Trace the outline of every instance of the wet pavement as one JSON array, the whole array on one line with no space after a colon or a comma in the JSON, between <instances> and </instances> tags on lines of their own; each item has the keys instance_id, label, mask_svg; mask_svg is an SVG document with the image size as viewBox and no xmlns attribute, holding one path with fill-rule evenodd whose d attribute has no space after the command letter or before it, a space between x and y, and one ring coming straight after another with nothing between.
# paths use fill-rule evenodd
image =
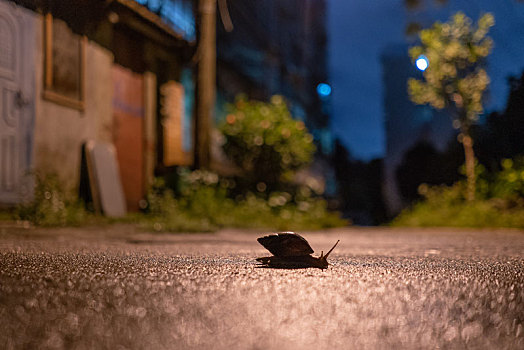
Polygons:
<instances>
[{"instance_id":1,"label":"wet pavement","mask_svg":"<svg viewBox=\"0 0 524 350\"><path fill-rule=\"evenodd\" d=\"M351 228L317 232L301 232L318 254L329 249L338 239L342 240L329 258L331 265L328 270L306 269L291 270L259 268L254 258L268 254L255 238L267 232L226 230L213 234L167 234L143 232L132 226L121 225L95 228L29 229L0 224L0 349L369 349L524 349L524 231L486 230Z\"/></svg>"}]
</instances>

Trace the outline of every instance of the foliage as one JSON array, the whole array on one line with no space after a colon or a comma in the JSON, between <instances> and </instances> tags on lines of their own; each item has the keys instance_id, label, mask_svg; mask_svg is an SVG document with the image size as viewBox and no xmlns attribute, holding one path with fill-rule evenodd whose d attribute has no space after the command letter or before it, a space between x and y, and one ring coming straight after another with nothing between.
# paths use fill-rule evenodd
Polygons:
<instances>
[{"instance_id":1,"label":"foliage","mask_svg":"<svg viewBox=\"0 0 524 350\"><path fill-rule=\"evenodd\" d=\"M135 217L138 223L146 228L158 231L177 231L194 232L198 231L203 232L216 230L216 227L205 217L199 217L195 215L189 215L187 210L184 210L181 203L176 199L173 192L165 187L162 179L156 179L152 188L147 195L148 207L148 212Z\"/></svg>"},{"instance_id":2,"label":"foliage","mask_svg":"<svg viewBox=\"0 0 524 350\"><path fill-rule=\"evenodd\" d=\"M276 189L278 184L282 182L290 181L295 171L311 162L315 149L313 138L307 131L303 122L293 120L282 96L273 96L269 103L247 100L243 97L239 97L234 104L228 106L229 112L225 120L219 127L225 138L223 148L226 155L243 171L244 179L248 179L252 185L262 182L271 190Z\"/></svg>"},{"instance_id":3,"label":"foliage","mask_svg":"<svg viewBox=\"0 0 524 350\"><path fill-rule=\"evenodd\" d=\"M35 174L36 185L33 200L29 203L19 205L14 212L14 218L21 220L28 221L36 225L43 226L74 226L86 223L90 218L90 216L77 196L74 195L72 191L66 191L61 184L59 178L54 174Z\"/></svg>"},{"instance_id":4,"label":"foliage","mask_svg":"<svg viewBox=\"0 0 524 350\"><path fill-rule=\"evenodd\" d=\"M251 193L231 199L230 190L234 185L234 180L220 177L214 173L206 171L190 171L182 167L179 171L179 178L176 190L168 189L162 179L156 179L147 196L148 205L144 213L128 214L125 218L113 219L97 217L84 209L84 205L72 191L65 191L56 175L36 176L35 196L32 202L18 206L8 218L26 221L38 226L75 226L95 223L99 224L115 222L124 222L137 224L147 229L158 231L187 232L199 232L214 231L223 227L258 228L285 230L316 229L346 225L347 222L339 218L338 214L328 212L326 202L322 199L313 197L311 189L301 186L295 195L285 192L273 192L266 198Z\"/></svg>"},{"instance_id":5,"label":"foliage","mask_svg":"<svg viewBox=\"0 0 524 350\"><path fill-rule=\"evenodd\" d=\"M409 52L412 60L416 60L420 55L425 55L430 63L424 74L425 82L411 78L408 82L408 89L411 99L418 104L430 104L437 109L453 106L460 110L465 110L464 114L457 114L459 123L469 125L477 120L478 114L483 112L482 101L483 94L490 82L486 72L482 66L484 58L488 56L493 45L491 38L486 37L490 27L494 25L494 17L489 13L482 16L479 20L477 26L473 27L470 19L460 12L453 16L449 23L436 23L429 29L422 30L420 34L421 46L412 47Z\"/></svg>"},{"instance_id":6,"label":"foliage","mask_svg":"<svg viewBox=\"0 0 524 350\"><path fill-rule=\"evenodd\" d=\"M492 112L487 118L486 122L474 125L471 130L472 136L475 140L474 149L479 163L485 167L486 174L480 176L483 182L482 176L489 176L489 181L495 181L495 176L490 174L497 174L508 161L502 162L506 158L511 158L518 162L519 155L524 157L524 73L517 77L508 77L509 93L506 105L501 112ZM445 184L450 185L460 179L458 170L464 159L464 152L461 145L451 141L445 151L440 152L425 143L417 143L405 153L404 158L397 171L397 180L404 200L411 202L422 197L417 192L417 187L423 183L431 185Z\"/></svg>"},{"instance_id":7,"label":"foliage","mask_svg":"<svg viewBox=\"0 0 524 350\"><path fill-rule=\"evenodd\" d=\"M466 201L465 191L466 187L465 181L460 181L451 186L435 186L421 185L419 191L424 199L401 213L391 224L395 226L444 226L467 227L513 227L524 228L524 157L515 160L507 159L502 161L503 170L493 175L488 174L482 166L477 166L477 171L480 175L477 185L477 201Z\"/></svg>"},{"instance_id":8,"label":"foliage","mask_svg":"<svg viewBox=\"0 0 524 350\"><path fill-rule=\"evenodd\" d=\"M448 108L452 114L454 127L460 128L459 141L463 144L464 150L468 190L467 196L468 200L474 200L476 179L474 171L475 158L472 139L470 133L470 128L478 119L478 115L483 112L482 99L489 82L489 77L483 68L484 60L489 54L493 45L491 38L486 36L490 28L494 23L494 17L489 13L482 16L476 26L472 26L472 21L462 13L458 11L448 23L437 22L430 28L420 32L421 46L412 47L408 53L414 61L423 54L429 61L429 66L424 72L424 81L411 78L408 82L408 90L411 100L418 104L429 104L437 109Z\"/></svg>"},{"instance_id":9,"label":"foliage","mask_svg":"<svg viewBox=\"0 0 524 350\"><path fill-rule=\"evenodd\" d=\"M182 168L179 172L180 178L176 192L166 188L162 180L158 179L153 189L148 195L149 213L146 226L162 231L212 231L222 227L260 228L285 230L316 229L346 225L347 223L336 215L327 211L325 201L319 198L313 198L310 191L304 188L294 196L286 192L271 192L267 199L249 192L243 196L239 195L234 199L228 197L229 190L233 185L233 180L219 177L215 174L207 171L197 170L192 172Z\"/></svg>"},{"instance_id":10,"label":"foliage","mask_svg":"<svg viewBox=\"0 0 524 350\"><path fill-rule=\"evenodd\" d=\"M510 159L505 159L501 162L502 170L496 174L493 184L490 188L489 197L501 199L506 202L506 206L510 206L515 205L524 207L524 157L519 157L514 160Z\"/></svg>"}]
</instances>

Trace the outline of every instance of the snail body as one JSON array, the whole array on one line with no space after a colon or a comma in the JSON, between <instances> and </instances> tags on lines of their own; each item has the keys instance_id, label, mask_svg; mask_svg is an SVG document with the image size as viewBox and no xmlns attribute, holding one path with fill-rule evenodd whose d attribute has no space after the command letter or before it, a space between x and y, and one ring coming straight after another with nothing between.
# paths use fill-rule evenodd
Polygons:
<instances>
[{"instance_id":1,"label":"snail body","mask_svg":"<svg viewBox=\"0 0 524 350\"><path fill-rule=\"evenodd\" d=\"M311 267L325 269L329 266L327 259L329 255L340 241L338 240L325 256L322 251L320 257L315 257L310 254L315 253L307 241L307 240L300 235L292 232L282 232L258 238L257 241L274 255L267 257L261 257L256 259L262 266L276 268L307 268Z\"/></svg>"}]
</instances>

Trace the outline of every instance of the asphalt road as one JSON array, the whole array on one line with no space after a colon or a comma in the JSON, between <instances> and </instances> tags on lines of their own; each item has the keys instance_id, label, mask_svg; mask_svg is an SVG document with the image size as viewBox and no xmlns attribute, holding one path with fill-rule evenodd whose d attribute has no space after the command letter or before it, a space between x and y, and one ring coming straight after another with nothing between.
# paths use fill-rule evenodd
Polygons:
<instances>
[{"instance_id":1,"label":"asphalt road","mask_svg":"<svg viewBox=\"0 0 524 350\"><path fill-rule=\"evenodd\" d=\"M26 229L0 225L0 349L368 349L524 349L524 232L501 230L421 230L355 228L318 232L301 232L317 252L329 249L337 239L342 240L329 259L332 264L327 270L311 269L294 270L258 268L254 258L268 253L255 241L263 232L223 231L213 234L159 234L142 232L131 226L78 229Z\"/></svg>"}]
</instances>

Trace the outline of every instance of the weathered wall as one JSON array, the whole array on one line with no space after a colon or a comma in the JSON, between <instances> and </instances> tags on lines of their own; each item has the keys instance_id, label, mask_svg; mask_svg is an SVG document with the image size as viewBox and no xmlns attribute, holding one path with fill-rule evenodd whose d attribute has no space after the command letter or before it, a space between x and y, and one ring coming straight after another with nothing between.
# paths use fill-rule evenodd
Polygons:
<instances>
[{"instance_id":1,"label":"weathered wall","mask_svg":"<svg viewBox=\"0 0 524 350\"><path fill-rule=\"evenodd\" d=\"M70 188L78 185L79 177L82 143L89 139L112 141L112 105L113 87L111 79L111 68L113 61L113 57L111 53L93 42L87 42L85 50L85 109L81 111L61 105L42 98L44 71L44 53L43 20L42 16L36 16L36 28L43 28L36 31L35 40L36 93L34 145L34 163L36 172L49 173L56 173L62 180L64 185Z\"/></svg>"},{"instance_id":2,"label":"weathered wall","mask_svg":"<svg viewBox=\"0 0 524 350\"><path fill-rule=\"evenodd\" d=\"M157 98L157 80L156 75L150 72L146 72L144 75L144 101L145 107L144 130L144 188L147 189L153 184L154 176L154 172L156 161L157 129L156 131L157 121L157 108L156 104Z\"/></svg>"}]
</instances>

